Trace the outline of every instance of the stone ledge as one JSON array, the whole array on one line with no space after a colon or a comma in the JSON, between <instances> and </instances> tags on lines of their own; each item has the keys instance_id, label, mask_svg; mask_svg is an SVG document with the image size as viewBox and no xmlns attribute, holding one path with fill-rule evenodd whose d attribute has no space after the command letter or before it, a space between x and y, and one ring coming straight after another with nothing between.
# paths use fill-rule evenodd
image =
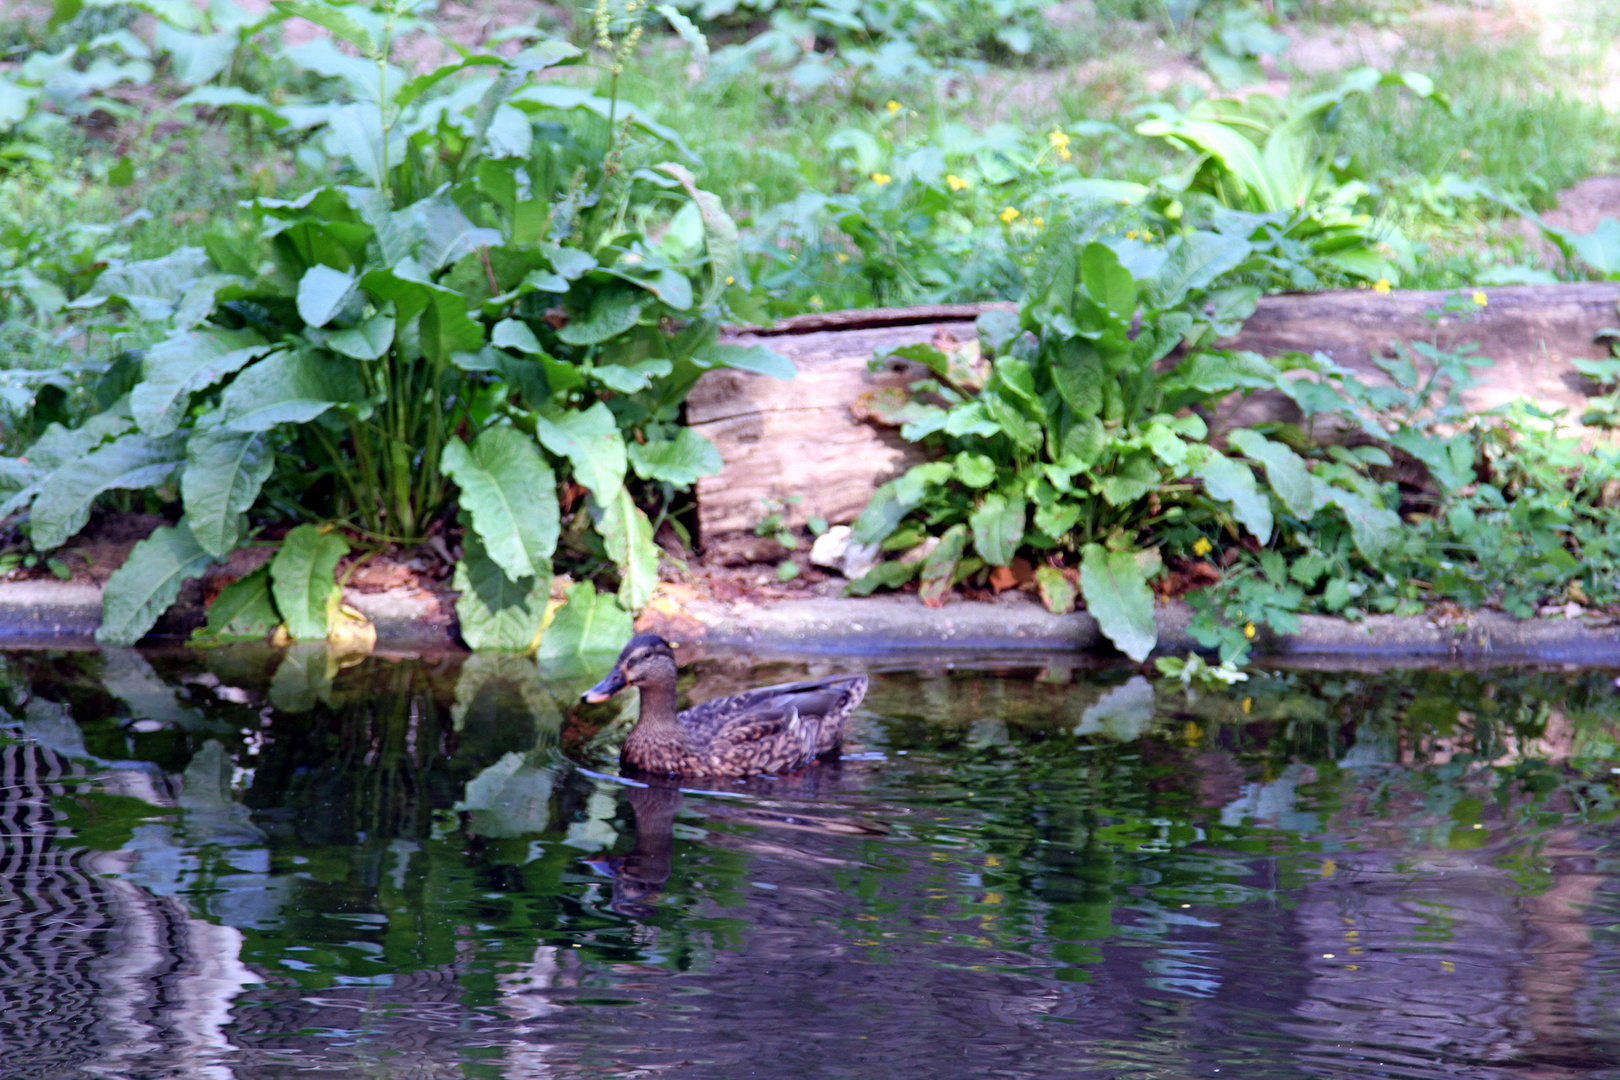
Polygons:
<instances>
[{"instance_id":1,"label":"stone ledge","mask_svg":"<svg viewBox=\"0 0 1620 1080\"><path fill-rule=\"evenodd\" d=\"M904 654L926 651L1016 653L1084 652L1103 657L1116 655L1089 614L1054 615L1023 594L1010 594L994 603L953 602L932 610L910 595L723 603L704 599L673 604L667 596L658 597L638 625L689 644L793 654L844 655ZM1577 620L1548 619L1517 620L1499 612L1478 612L1455 624L1439 625L1425 616L1372 616L1356 622L1323 616L1302 616L1297 634L1261 635L1257 654L1274 657L1317 657L1327 662L1384 659L1620 664L1620 626L1590 626ZM101 589L86 584L38 580L0 583L0 648L88 648L100 619ZM376 593L345 592L345 600L371 619L378 631L377 650L386 654L459 651L452 610L436 596L398 588ZM1184 652L1198 647L1186 630L1192 612L1184 602L1170 602L1156 608L1160 652Z\"/></svg>"}]
</instances>

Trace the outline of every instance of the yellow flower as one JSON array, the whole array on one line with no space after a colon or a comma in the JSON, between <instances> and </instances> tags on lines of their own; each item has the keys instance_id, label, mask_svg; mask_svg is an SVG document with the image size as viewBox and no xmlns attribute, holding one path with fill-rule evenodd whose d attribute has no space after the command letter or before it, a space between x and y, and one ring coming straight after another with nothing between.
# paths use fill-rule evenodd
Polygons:
<instances>
[{"instance_id":1,"label":"yellow flower","mask_svg":"<svg viewBox=\"0 0 1620 1080\"><path fill-rule=\"evenodd\" d=\"M1044 227L1044 218L1040 216L1036 216L1031 219L1031 225L1037 229Z\"/></svg>"},{"instance_id":2,"label":"yellow flower","mask_svg":"<svg viewBox=\"0 0 1620 1080\"><path fill-rule=\"evenodd\" d=\"M888 112L891 116L897 114L901 107L900 103L894 100L889 100L885 106Z\"/></svg>"},{"instance_id":3,"label":"yellow flower","mask_svg":"<svg viewBox=\"0 0 1620 1080\"><path fill-rule=\"evenodd\" d=\"M890 175L879 172L875 172L870 175L870 178L874 184L880 187L890 183L892 179Z\"/></svg>"},{"instance_id":4,"label":"yellow flower","mask_svg":"<svg viewBox=\"0 0 1620 1080\"><path fill-rule=\"evenodd\" d=\"M1010 224L1020 216L1020 211L1016 208L1011 206L1007 206L1000 212L999 217L1005 224Z\"/></svg>"},{"instance_id":5,"label":"yellow flower","mask_svg":"<svg viewBox=\"0 0 1620 1080\"><path fill-rule=\"evenodd\" d=\"M1487 305L1487 297L1484 291L1475 290L1472 294L1472 300L1478 307L1483 307Z\"/></svg>"},{"instance_id":6,"label":"yellow flower","mask_svg":"<svg viewBox=\"0 0 1620 1080\"><path fill-rule=\"evenodd\" d=\"M1241 710L1243 714L1248 715L1251 713L1252 705L1252 698L1246 697L1241 700Z\"/></svg>"},{"instance_id":7,"label":"yellow flower","mask_svg":"<svg viewBox=\"0 0 1620 1080\"><path fill-rule=\"evenodd\" d=\"M1125 234L1125 238L1133 240L1137 239L1138 235L1137 231L1133 229L1134 230L1128 230ZM1200 541L1203 542L1207 544L1207 541Z\"/></svg>"},{"instance_id":8,"label":"yellow flower","mask_svg":"<svg viewBox=\"0 0 1620 1080\"><path fill-rule=\"evenodd\" d=\"M809 306L816 308L821 308L825 303L819 295L813 295L808 302Z\"/></svg>"},{"instance_id":9,"label":"yellow flower","mask_svg":"<svg viewBox=\"0 0 1620 1080\"><path fill-rule=\"evenodd\" d=\"M1207 538L1199 537L1193 544L1192 549L1195 555L1200 557L1209 553L1212 549L1213 545Z\"/></svg>"},{"instance_id":10,"label":"yellow flower","mask_svg":"<svg viewBox=\"0 0 1620 1080\"><path fill-rule=\"evenodd\" d=\"M969 181L953 174L949 174L946 178L946 183L950 190L954 192L959 192L969 187Z\"/></svg>"},{"instance_id":11,"label":"yellow flower","mask_svg":"<svg viewBox=\"0 0 1620 1080\"><path fill-rule=\"evenodd\" d=\"M1387 294L1391 291L1392 286L1388 279L1381 277L1373 286L1373 290L1378 293Z\"/></svg>"},{"instance_id":12,"label":"yellow flower","mask_svg":"<svg viewBox=\"0 0 1620 1080\"><path fill-rule=\"evenodd\" d=\"M1066 162L1072 160L1072 152L1066 147L1061 147L1058 151L1059 157Z\"/></svg>"},{"instance_id":13,"label":"yellow flower","mask_svg":"<svg viewBox=\"0 0 1620 1080\"><path fill-rule=\"evenodd\" d=\"M1059 129L1054 129L1048 135L1048 141L1050 146L1061 151L1069 145L1070 141L1069 137L1064 132Z\"/></svg>"},{"instance_id":14,"label":"yellow flower","mask_svg":"<svg viewBox=\"0 0 1620 1080\"><path fill-rule=\"evenodd\" d=\"M735 280L734 276L728 275L725 280L726 285L730 286L734 284Z\"/></svg>"},{"instance_id":15,"label":"yellow flower","mask_svg":"<svg viewBox=\"0 0 1620 1080\"><path fill-rule=\"evenodd\" d=\"M849 254L842 252L837 252L835 255L835 260L841 264L849 262Z\"/></svg>"},{"instance_id":16,"label":"yellow flower","mask_svg":"<svg viewBox=\"0 0 1620 1080\"><path fill-rule=\"evenodd\" d=\"M1253 639L1257 633L1255 625L1251 622L1245 624L1243 632L1246 639Z\"/></svg>"}]
</instances>

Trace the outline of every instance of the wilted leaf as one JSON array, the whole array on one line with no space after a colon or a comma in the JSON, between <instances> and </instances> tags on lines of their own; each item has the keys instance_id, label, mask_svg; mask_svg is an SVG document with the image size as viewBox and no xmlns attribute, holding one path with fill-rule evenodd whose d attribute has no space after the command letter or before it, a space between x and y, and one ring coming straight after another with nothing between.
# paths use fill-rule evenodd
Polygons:
<instances>
[{"instance_id":1,"label":"wilted leaf","mask_svg":"<svg viewBox=\"0 0 1620 1080\"><path fill-rule=\"evenodd\" d=\"M1035 579L1041 598L1051 612L1059 614L1066 614L1074 610L1078 593L1078 589L1061 570L1049 565L1043 565L1035 569Z\"/></svg>"},{"instance_id":2,"label":"wilted leaf","mask_svg":"<svg viewBox=\"0 0 1620 1080\"><path fill-rule=\"evenodd\" d=\"M969 528L964 524L958 523L947 530L923 562L919 595L924 605L935 608L942 606L953 585L956 571L966 550L969 537Z\"/></svg>"}]
</instances>

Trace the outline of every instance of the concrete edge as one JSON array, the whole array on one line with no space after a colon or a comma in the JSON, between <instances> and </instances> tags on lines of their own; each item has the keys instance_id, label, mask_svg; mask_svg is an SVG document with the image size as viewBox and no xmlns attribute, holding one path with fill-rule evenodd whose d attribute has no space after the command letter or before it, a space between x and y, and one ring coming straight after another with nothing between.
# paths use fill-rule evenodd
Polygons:
<instances>
[{"instance_id":1,"label":"concrete edge","mask_svg":"<svg viewBox=\"0 0 1620 1080\"><path fill-rule=\"evenodd\" d=\"M934 610L912 595L890 594L864 598L817 598L760 603L681 600L662 590L637 624L683 643L777 653L832 655L875 655L922 651L960 653L1090 653L1101 659L1117 655L1087 612L1054 616L1031 598L1011 592L995 603L952 602ZM1260 634L1255 652L1261 657L1316 658L1326 664L1383 658L1471 662L1549 662L1620 666L1620 625L1595 625L1568 619L1520 619L1488 610L1445 625L1425 616L1372 616L1356 622L1324 616L1302 616L1296 634ZM100 620L101 588L81 583L37 580L0 583L0 648L92 648ZM454 614L440 596L400 588L375 594L345 590L345 599L377 627L377 652L396 654L464 652L455 634ZM1179 653L1201 648L1186 630L1192 614L1187 604L1176 601L1157 605L1158 653ZM171 610L164 625L200 624L200 610L190 620Z\"/></svg>"}]
</instances>

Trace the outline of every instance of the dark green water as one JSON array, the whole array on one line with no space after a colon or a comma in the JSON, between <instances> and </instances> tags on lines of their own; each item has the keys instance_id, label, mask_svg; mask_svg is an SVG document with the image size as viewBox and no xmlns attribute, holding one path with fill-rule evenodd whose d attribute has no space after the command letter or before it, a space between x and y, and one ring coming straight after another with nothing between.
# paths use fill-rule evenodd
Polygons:
<instances>
[{"instance_id":1,"label":"dark green water","mask_svg":"<svg viewBox=\"0 0 1620 1080\"><path fill-rule=\"evenodd\" d=\"M1619 696L1611 670L1274 672L1196 698L1130 670L868 662L806 665L713 658L695 663L683 686L694 699L837 668L872 670L872 689L853 724L845 759L791 777L689 791L628 786L611 776L618 703L582 713L572 702L609 660L548 673L523 660L372 661L335 671L322 650L170 653L11 653L0 670L5 872L0 878L0 1075L10 1078L504 1077L1109 1078L1620 1077Z\"/></svg>"}]
</instances>

